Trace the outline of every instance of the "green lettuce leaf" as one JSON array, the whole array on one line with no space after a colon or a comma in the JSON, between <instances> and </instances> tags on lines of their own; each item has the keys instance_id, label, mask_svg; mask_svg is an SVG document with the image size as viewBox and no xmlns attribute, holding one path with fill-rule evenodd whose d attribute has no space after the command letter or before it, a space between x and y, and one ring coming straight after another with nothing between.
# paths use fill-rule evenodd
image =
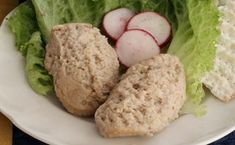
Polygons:
<instances>
[{"instance_id":1,"label":"green lettuce leaf","mask_svg":"<svg viewBox=\"0 0 235 145\"><path fill-rule=\"evenodd\" d=\"M125 7L137 13L137 12L141 12L143 9L143 4L144 6L143 0L119 0L119 6L117 7Z\"/></svg>"},{"instance_id":2,"label":"green lettuce leaf","mask_svg":"<svg viewBox=\"0 0 235 145\"><path fill-rule=\"evenodd\" d=\"M51 30L53 26L60 24L76 22L87 23L93 24L93 25L98 27L101 24L103 16L109 11L116 8L121 7L126 7L134 11L140 11L142 8L143 4L142 0L32 0L36 13L38 24L43 35L45 41L48 41L49 36Z\"/></svg>"},{"instance_id":3,"label":"green lettuce leaf","mask_svg":"<svg viewBox=\"0 0 235 145\"><path fill-rule=\"evenodd\" d=\"M59 24L70 23L75 22L90 23L96 26L100 23L103 16L103 14L105 7L104 2L103 0L99 1L89 0L32 0L36 13L39 26L45 40L46 41L48 40L52 27ZM110 9L106 8L108 12L108 10Z\"/></svg>"},{"instance_id":4,"label":"green lettuce leaf","mask_svg":"<svg viewBox=\"0 0 235 145\"><path fill-rule=\"evenodd\" d=\"M187 85L187 98L186 108L187 112L190 107L192 112L196 113L199 115L202 113L200 107L202 101L205 96L203 85L201 79L205 74L213 69L215 57L216 57L216 44L220 35L220 31L217 29L220 24L219 17L220 19L220 13L218 9L214 0L172 0L175 9L175 13L178 23L178 27L171 44L168 52L177 56L178 56L184 65L186 73Z\"/></svg>"},{"instance_id":5,"label":"green lettuce leaf","mask_svg":"<svg viewBox=\"0 0 235 145\"><path fill-rule=\"evenodd\" d=\"M44 67L44 63L45 51L43 47L43 43L40 34L41 36L40 32L36 32L34 33L33 33L31 38L30 41L25 44L26 49L27 47L26 64L25 69L27 78L30 85L35 92L42 95L46 95L52 93L53 91L53 83L52 78L48 73Z\"/></svg>"},{"instance_id":6,"label":"green lettuce leaf","mask_svg":"<svg viewBox=\"0 0 235 145\"><path fill-rule=\"evenodd\" d=\"M16 39L16 45L18 50L25 56L27 51L24 45L30 38L33 32L37 31L38 29L37 23L34 10L32 6L28 4L21 4L15 11L13 15L9 18L8 23L8 25L11 30L15 35Z\"/></svg>"},{"instance_id":7,"label":"green lettuce leaf","mask_svg":"<svg viewBox=\"0 0 235 145\"><path fill-rule=\"evenodd\" d=\"M43 47L43 45L40 34L39 32L35 32L39 30L37 23L35 12L33 6L28 3L24 3L19 6L15 11L13 15L9 18L8 25L11 31L15 34L16 42L16 46L18 50L22 53L22 55L26 57L26 67L25 65L26 76L29 83L33 90L39 94L46 95L49 93L53 92L53 88L52 79L48 74L44 67L44 55L45 51Z\"/></svg>"}]
</instances>

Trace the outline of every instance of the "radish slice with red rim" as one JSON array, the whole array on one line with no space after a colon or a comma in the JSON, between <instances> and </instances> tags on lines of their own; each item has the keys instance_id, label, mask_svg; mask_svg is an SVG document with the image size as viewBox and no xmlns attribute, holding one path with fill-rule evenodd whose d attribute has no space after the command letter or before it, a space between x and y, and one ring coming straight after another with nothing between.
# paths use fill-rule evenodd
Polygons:
<instances>
[{"instance_id":1,"label":"radish slice with red rim","mask_svg":"<svg viewBox=\"0 0 235 145\"><path fill-rule=\"evenodd\" d=\"M126 66L129 67L143 60L148 59L160 53L160 48L157 43L153 36L149 33L143 30L142 30L134 29L136 30L131 30L127 31L121 35L116 44L116 51L120 61Z\"/></svg>"},{"instance_id":2,"label":"radish slice with red rim","mask_svg":"<svg viewBox=\"0 0 235 145\"><path fill-rule=\"evenodd\" d=\"M103 28L104 30L112 39L117 40L124 32L127 24L130 19L130 18L134 16L134 12L126 8L120 8L115 10L114 10L106 14L103 20Z\"/></svg>"},{"instance_id":3,"label":"radish slice with red rim","mask_svg":"<svg viewBox=\"0 0 235 145\"><path fill-rule=\"evenodd\" d=\"M171 35L171 26L167 19L159 14L154 12L143 12L139 14L138 14L130 19L129 23L127 25L127 30L136 29L142 29L152 34L157 41L160 46L164 45L170 39Z\"/></svg>"}]
</instances>

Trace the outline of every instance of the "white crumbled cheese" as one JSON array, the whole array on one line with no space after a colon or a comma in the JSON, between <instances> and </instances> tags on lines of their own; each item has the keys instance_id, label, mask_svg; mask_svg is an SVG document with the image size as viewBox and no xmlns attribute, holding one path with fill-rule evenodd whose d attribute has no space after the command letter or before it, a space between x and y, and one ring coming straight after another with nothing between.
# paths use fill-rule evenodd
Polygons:
<instances>
[{"instance_id":1,"label":"white crumbled cheese","mask_svg":"<svg viewBox=\"0 0 235 145\"><path fill-rule=\"evenodd\" d=\"M219 0L218 5L219 10L221 11L223 15L221 19L221 23L220 27L221 35L218 44L216 45L217 49L215 63L214 70L210 72L205 75L202 80L206 87L209 88L212 93L213 94L220 99L224 101L228 101L235 97L235 0Z\"/></svg>"}]
</instances>

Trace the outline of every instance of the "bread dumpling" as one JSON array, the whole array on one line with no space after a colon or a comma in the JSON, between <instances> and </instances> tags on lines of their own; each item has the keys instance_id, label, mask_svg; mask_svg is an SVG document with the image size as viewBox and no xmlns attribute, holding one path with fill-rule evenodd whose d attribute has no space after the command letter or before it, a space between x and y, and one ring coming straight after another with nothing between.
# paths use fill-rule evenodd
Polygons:
<instances>
[{"instance_id":1,"label":"bread dumpling","mask_svg":"<svg viewBox=\"0 0 235 145\"><path fill-rule=\"evenodd\" d=\"M55 26L52 30L49 42L46 48L46 52L45 65L50 74L53 76L55 89L56 94L66 109L71 113L80 116L89 116L93 115L98 107L106 100L109 95L109 93L117 83L119 75L119 64L117 56L115 51L108 42L106 37L101 34L98 28L96 28L89 24L74 23L72 24L68 24Z\"/></svg>"},{"instance_id":2,"label":"bread dumpling","mask_svg":"<svg viewBox=\"0 0 235 145\"><path fill-rule=\"evenodd\" d=\"M174 120L179 117L179 112L185 101L186 97L186 86L184 69L178 58L167 54L162 54L141 62L129 68L126 74L122 78L119 84L114 88L106 102L98 108L95 114L95 121L99 131L104 137L113 137L136 136L151 136L165 128Z\"/></svg>"}]
</instances>

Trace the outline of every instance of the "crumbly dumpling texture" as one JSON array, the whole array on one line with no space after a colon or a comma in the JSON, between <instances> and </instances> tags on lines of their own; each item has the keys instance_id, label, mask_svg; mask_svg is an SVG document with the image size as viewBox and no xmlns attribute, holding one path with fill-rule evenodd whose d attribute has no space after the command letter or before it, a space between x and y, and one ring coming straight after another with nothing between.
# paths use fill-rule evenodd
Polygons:
<instances>
[{"instance_id":1,"label":"crumbly dumpling texture","mask_svg":"<svg viewBox=\"0 0 235 145\"><path fill-rule=\"evenodd\" d=\"M227 102L231 100L231 99L235 97L235 1L231 0L219 0L218 6L219 10L223 13L223 15L221 19L220 32L221 30L221 36L217 45L217 51L215 63L214 68L214 70L208 73L202 80L206 87L210 89L211 93L221 100Z\"/></svg>"},{"instance_id":2,"label":"crumbly dumpling texture","mask_svg":"<svg viewBox=\"0 0 235 145\"><path fill-rule=\"evenodd\" d=\"M119 64L117 56L115 51L109 44L105 36L101 35L98 29L89 24L81 24L76 23L72 24L68 24L55 26L52 30L50 40L46 48L46 52L45 65L50 74L53 76L56 94L67 110L73 114L80 116L89 116L94 114L96 110L108 97L109 93L118 81L119 73Z\"/></svg>"},{"instance_id":3,"label":"crumbly dumpling texture","mask_svg":"<svg viewBox=\"0 0 235 145\"><path fill-rule=\"evenodd\" d=\"M120 82L113 90L107 101L101 106L97 110L95 114L95 121L99 131L104 137L112 137L135 136L151 136L155 133L160 131L166 127L171 122L177 118L180 110L185 101L186 95L186 86L184 68L177 57L166 54L162 54L139 63L129 68L126 74L122 78Z\"/></svg>"}]
</instances>

